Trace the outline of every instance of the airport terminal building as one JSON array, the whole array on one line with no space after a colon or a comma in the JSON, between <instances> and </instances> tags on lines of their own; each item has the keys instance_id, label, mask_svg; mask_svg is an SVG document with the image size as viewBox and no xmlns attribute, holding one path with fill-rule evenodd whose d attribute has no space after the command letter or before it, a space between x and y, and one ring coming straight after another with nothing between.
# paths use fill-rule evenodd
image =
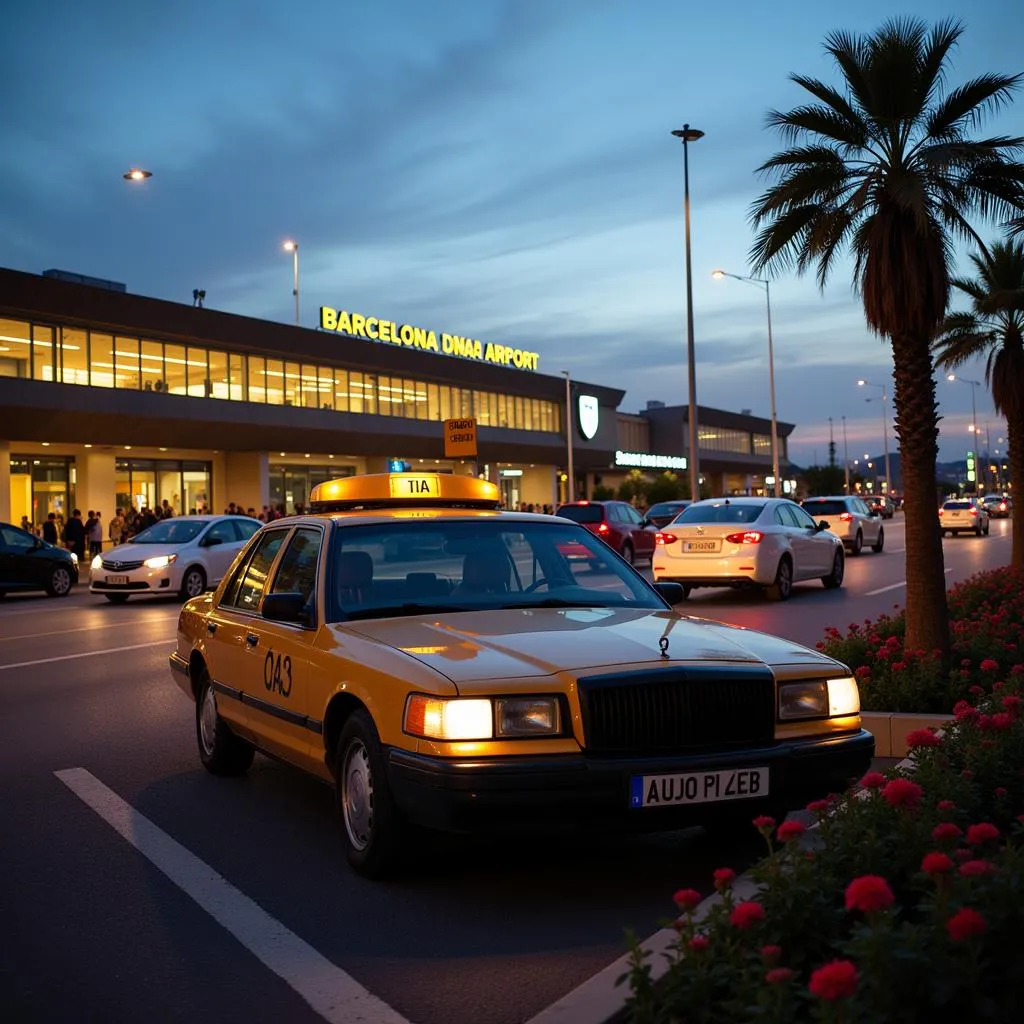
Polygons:
<instances>
[{"instance_id":1,"label":"airport terminal building","mask_svg":"<svg viewBox=\"0 0 1024 1024\"><path fill-rule=\"evenodd\" d=\"M568 494L566 425L570 422L576 496L586 496L600 479L612 483L632 456L648 456L646 470L659 473L658 460L685 466L684 433L674 414L633 417L628 437L621 437L623 390L551 374L528 344L510 345L449 333L444 326L400 324L376 316L321 306L315 328L299 327L130 294L122 285L49 270L43 276L0 268L0 520L41 522L50 511L67 518L72 508L100 510L107 520L117 507L170 504L176 513L203 508L221 512L230 501L241 508L305 504L315 483L343 475L387 471L396 461L444 472L482 474L499 484L506 505L555 505ZM756 489L770 463L757 443L764 421L741 417L736 481ZM443 420L469 418L477 423L477 458L444 458ZM722 472L715 488L726 486L731 457L705 465L704 445L716 444L711 410L701 410L702 473Z\"/></svg>"}]
</instances>

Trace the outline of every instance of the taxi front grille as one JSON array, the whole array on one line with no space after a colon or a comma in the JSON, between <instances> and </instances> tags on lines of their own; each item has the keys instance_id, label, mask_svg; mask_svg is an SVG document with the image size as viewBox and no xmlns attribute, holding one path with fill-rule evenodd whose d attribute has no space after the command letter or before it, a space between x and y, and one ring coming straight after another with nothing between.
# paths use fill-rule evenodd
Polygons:
<instances>
[{"instance_id":1,"label":"taxi front grille","mask_svg":"<svg viewBox=\"0 0 1024 1024\"><path fill-rule=\"evenodd\" d=\"M767 668L717 666L686 669L673 668L651 672L632 672L586 677L578 680L586 752L605 755L647 755L707 751L767 744L773 741L776 715L774 678Z\"/></svg>"},{"instance_id":2,"label":"taxi front grille","mask_svg":"<svg viewBox=\"0 0 1024 1024\"><path fill-rule=\"evenodd\" d=\"M104 570L115 572L133 570L142 567L144 560L130 561L123 561L103 559L102 566Z\"/></svg>"}]
</instances>

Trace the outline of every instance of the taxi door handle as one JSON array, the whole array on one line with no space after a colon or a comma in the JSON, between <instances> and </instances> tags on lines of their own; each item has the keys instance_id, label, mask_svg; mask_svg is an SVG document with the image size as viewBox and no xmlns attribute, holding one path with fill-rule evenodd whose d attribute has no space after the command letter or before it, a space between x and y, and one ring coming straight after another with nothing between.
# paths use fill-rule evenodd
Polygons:
<instances>
[{"instance_id":1,"label":"taxi door handle","mask_svg":"<svg viewBox=\"0 0 1024 1024\"><path fill-rule=\"evenodd\" d=\"M259 638L256 634L248 633L245 638L246 642L249 646L255 646L259 643Z\"/></svg>"}]
</instances>

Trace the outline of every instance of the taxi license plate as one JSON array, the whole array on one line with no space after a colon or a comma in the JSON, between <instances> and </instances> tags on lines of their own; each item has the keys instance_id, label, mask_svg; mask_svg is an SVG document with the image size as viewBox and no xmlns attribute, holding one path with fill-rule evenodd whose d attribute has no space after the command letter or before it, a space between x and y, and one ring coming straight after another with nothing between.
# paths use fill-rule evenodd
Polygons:
<instances>
[{"instance_id":1,"label":"taxi license plate","mask_svg":"<svg viewBox=\"0 0 1024 1024\"><path fill-rule=\"evenodd\" d=\"M105 583L112 585L126 585L129 581L127 575L109 575L105 577Z\"/></svg>"},{"instance_id":2,"label":"taxi license plate","mask_svg":"<svg viewBox=\"0 0 1024 1024\"><path fill-rule=\"evenodd\" d=\"M719 550L719 542L716 540L697 540L693 541L684 541L684 551L691 552L714 552Z\"/></svg>"},{"instance_id":3,"label":"taxi license plate","mask_svg":"<svg viewBox=\"0 0 1024 1024\"><path fill-rule=\"evenodd\" d=\"M660 807L678 805L708 803L763 797L769 794L769 769L765 766L738 769L663 775L632 776L630 788L630 807L635 808Z\"/></svg>"}]
</instances>

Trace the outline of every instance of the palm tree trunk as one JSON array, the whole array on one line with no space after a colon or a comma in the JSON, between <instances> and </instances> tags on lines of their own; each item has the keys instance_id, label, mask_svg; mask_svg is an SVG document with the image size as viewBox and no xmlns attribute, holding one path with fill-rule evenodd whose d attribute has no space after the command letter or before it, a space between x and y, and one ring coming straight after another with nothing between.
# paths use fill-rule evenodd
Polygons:
<instances>
[{"instance_id":1,"label":"palm tree trunk","mask_svg":"<svg viewBox=\"0 0 1024 1024\"><path fill-rule=\"evenodd\" d=\"M894 404L899 442L904 499L906 535L905 570L906 576L905 645L908 650L940 651L943 658L948 654L950 637L947 606L942 543L937 512L936 465L938 446L938 417L929 338L904 335L892 338L894 362Z\"/></svg>"},{"instance_id":2,"label":"palm tree trunk","mask_svg":"<svg viewBox=\"0 0 1024 1024\"><path fill-rule=\"evenodd\" d=\"M1024 405L1018 414L1007 414L1007 437L1009 444L1009 459L1011 490L1012 499L1016 502L1018 495L1024 495ZM1015 507L1011 513L1012 555L1011 564L1016 568L1024 567L1024 497L1021 497L1022 506L1019 512Z\"/></svg>"}]
</instances>

